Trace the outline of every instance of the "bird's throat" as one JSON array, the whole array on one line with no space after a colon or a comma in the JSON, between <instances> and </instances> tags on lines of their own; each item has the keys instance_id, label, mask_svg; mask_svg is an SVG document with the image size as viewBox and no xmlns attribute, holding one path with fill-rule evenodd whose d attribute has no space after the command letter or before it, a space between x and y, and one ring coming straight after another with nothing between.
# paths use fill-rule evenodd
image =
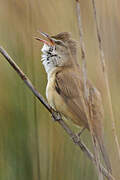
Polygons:
<instances>
[{"instance_id":1,"label":"bird's throat","mask_svg":"<svg viewBox=\"0 0 120 180\"><path fill-rule=\"evenodd\" d=\"M44 45L41 51L42 51L42 60L41 58L42 63L44 66L46 72L48 76L49 79L50 74L58 67L58 63L60 62L58 62L60 58L59 57L56 53L54 48L45 44Z\"/></svg>"}]
</instances>

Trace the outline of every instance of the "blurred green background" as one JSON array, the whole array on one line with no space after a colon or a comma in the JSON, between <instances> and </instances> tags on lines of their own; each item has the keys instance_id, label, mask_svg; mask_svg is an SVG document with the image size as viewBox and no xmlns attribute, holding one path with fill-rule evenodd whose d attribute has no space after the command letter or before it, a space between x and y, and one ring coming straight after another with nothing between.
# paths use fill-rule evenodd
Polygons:
<instances>
[{"instance_id":1,"label":"blurred green background","mask_svg":"<svg viewBox=\"0 0 120 180\"><path fill-rule=\"evenodd\" d=\"M52 121L50 116L46 109L42 106L1 55L0 56L0 180L85 180L97 180L95 169L93 165L81 151L72 142L60 126ZM55 34L64 31L68 31L72 33L73 38L79 41L76 13L76 5L75 0L35 0L23 0L19 1L15 0L0 0L0 43L31 80L40 93L45 97L46 78L46 74L40 62L42 45L38 42L34 40L33 36L38 35L37 30L40 30L51 34ZM101 36L102 34L103 45L107 67L115 119L117 130L118 139L120 139L120 59L120 10L120 0L102 0L100 1L96 0L98 19ZM108 101L103 74L100 64L100 55L96 33L95 24L93 16L93 11L91 1L87 0L80 0L81 10L81 15L83 24L84 36L87 54L87 64L88 76L102 93L105 112L105 119L104 123L105 127L105 140L113 166L113 173L117 180L120 179L120 166L112 132L112 125L108 105ZM91 140L87 131L82 135L82 139L92 151L91 144ZM74 127L69 123L71 127L76 133L80 130ZM79 60L81 60L80 55L79 56Z\"/></svg>"}]
</instances>

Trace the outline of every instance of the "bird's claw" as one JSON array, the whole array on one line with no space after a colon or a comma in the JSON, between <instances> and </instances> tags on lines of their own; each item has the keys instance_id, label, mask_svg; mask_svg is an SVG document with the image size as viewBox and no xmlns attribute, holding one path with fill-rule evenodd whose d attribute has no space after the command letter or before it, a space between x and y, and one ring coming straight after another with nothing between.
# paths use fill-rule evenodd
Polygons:
<instances>
[{"instance_id":1,"label":"bird's claw","mask_svg":"<svg viewBox=\"0 0 120 180\"><path fill-rule=\"evenodd\" d=\"M75 144L77 144L80 140L79 136L75 134L73 134L72 139Z\"/></svg>"},{"instance_id":2,"label":"bird's claw","mask_svg":"<svg viewBox=\"0 0 120 180\"><path fill-rule=\"evenodd\" d=\"M52 118L54 121L58 121L61 120L61 116L58 112L54 111L52 113Z\"/></svg>"}]
</instances>

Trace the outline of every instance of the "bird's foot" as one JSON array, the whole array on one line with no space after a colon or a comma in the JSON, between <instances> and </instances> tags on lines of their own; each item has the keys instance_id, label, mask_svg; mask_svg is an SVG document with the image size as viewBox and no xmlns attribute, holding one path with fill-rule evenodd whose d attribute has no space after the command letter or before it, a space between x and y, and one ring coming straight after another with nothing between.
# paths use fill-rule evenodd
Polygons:
<instances>
[{"instance_id":1,"label":"bird's foot","mask_svg":"<svg viewBox=\"0 0 120 180\"><path fill-rule=\"evenodd\" d=\"M54 121L58 121L61 120L61 116L58 112L54 111L52 113L52 118Z\"/></svg>"},{"instance_id":2,"label":"bird's foot","mask_svg":"<svg viewBox=\"0 0 120 180\"><path fill-rule=\"evenodd\" d=\"M75 144L77 144L80 140L79 136L75 134L73 134L72 139Z\"/></svg>"},{"instance_id":3,"label":"bird's foot","mask_svg":"<svg viewBox=\"0 0 120 180\"><path fill-rule=\"evenodd\" d=\"M76 144L80 141L80 137L83 132L86 128L85 127L83 128L82 129L79 133L75 134L73 134L72 139L75 144Z\"/></svg>"}]
</instances>

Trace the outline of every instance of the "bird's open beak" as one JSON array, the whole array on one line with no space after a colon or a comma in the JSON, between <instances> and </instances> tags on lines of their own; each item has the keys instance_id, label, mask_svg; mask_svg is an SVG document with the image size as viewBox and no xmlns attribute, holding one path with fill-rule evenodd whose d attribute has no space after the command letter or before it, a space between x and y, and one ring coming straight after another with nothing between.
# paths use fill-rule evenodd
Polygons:
<instances>
[{"instance_id":1,"label":"bird's open beak","mask_svg":"<svg viewBox=\"0 0 120 180\"><path fill-rule=\"evenodd\" d=\"M37 37L33 37L37 40L40 41L49 46L54 46L55 44L55 43L52 39L47 33L41 32L39 31L41 35L45 37L47 40L42 39Z\"/></svg>"}]
</instances>

